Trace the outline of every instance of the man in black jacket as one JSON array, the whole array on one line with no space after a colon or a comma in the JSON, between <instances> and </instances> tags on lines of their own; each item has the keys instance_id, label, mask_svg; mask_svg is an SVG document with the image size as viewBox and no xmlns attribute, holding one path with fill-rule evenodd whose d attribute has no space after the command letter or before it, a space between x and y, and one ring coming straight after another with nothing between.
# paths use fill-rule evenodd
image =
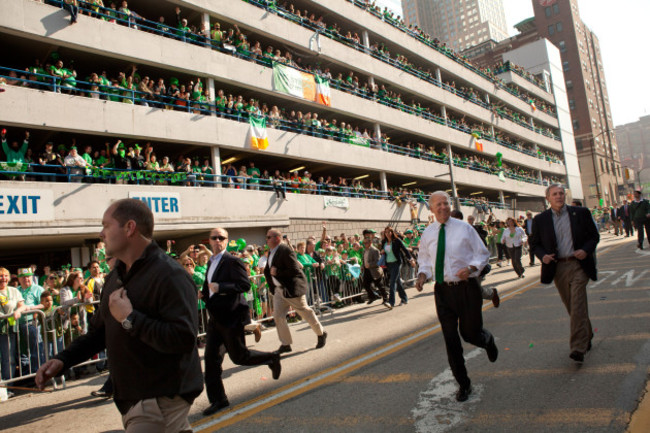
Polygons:
<instances>
[{"instance_id":1,"label":"man in black jacket","mask_svg":"<svg viewBox=\"0 0 650 433\"><path fill-rule=\"evenodd\" d=\"M133 199L123 199L112 204L104 213L100 236L106 245L106 255L118 258L115 268L106 278L98 311L94 314L89 332L75 340L70 347L41 366L36 376L36 383L41 389L48 380L106 348L110 352L109 368L114 387L114 401L122 415L122 421L127 433L138 431L192 431L187 418L192 401L202 392L203 383L196 341L198 318L196 289L188 273L153 242L153 215L144 202Z\"/></svg>"},{"instance_id":2,"label":"man in black jacket","mask_svg":"<svg viewBox=\"0 0 650 433\"><path fill-rule=\"evenodd\" d=\"M308 288L307 280L301 269L295 253L290 247L282 242L282 233L276 229L270 229L267 233L266 240L270 250L268 260L263 272L270 290L273 295L273 304L274 310L273 315L281 345L278 352L282 353L291 352L292 337L287 322L286 315L291 307L307 322L318 337L316 348L323 348L326 342L327 334L306 301L306 295Z\"/></svg>"},{"instance_id":3,"label":"man in black jacket","mask_svg":"<svg viewBox=\"0 0 650 433\"><path fill-rule=\"evenodd\" d=\"M618 215L621 220L627 237L634 234L634 229L632 223L631 217L632 213L631 207L627 200L623 200L623 205L619 208Z\"/></svg>"},{"instance_id":4,"label":"man in black jacket","mask_svg":"<svg viewBox=\"0 0 650 433\"><path fill-rule=\"evenodd\" d=\"M278 353L262 352L250 350L246 347L244 327L250 320L250 310L244 294L250 290L250 281L243 261L225 251L228 244L228 232L222 228L215 228L210 232L209 240L213 253L210 259L203 288L201 293L210 314L207 330L205 357L205 381L208 398L211 404L203 413L206 417L229 405L221 377L222 373L223 354L220 349L223 345L234 363L240 365L269 365L274 379L278 379L281 372L280 357Z\"/></svg>"},{"instance_id":5,"label":"man in black jacket","mask_svg":"<svg viewBox=\"0 0 650 433\"><path fill-rule=\"evenodd\" d=\"M571 330L570 343L571 349L570 358L578 362L583 362L585 353L590 350L593 333L589 317L586 288L589 279L597 280L597 271L594 256L600 235L588 208L565 205L566 196L564 187L560 184L553 184L546 189L546 199L550 204L551 208L537 215L533 221L532 235L529 239L530 247L542 263L541 272L541 282L545 284L554 283L569 314Z\"/></svg>"},{"instance_id":6,"label":"man in black jacket","mask_svg":"<svg viewBox=\"0 0 650 433\"><path fill-rule=\"evenodd\" d=\"M642 190L637 190L633 192L635 200L631 204L631 218L637 231L638 247L639 249L643 249L644 237L644 229L649 242L650 244L650 202L646 199L642 199Z\"/></svg>"}]
</instances>

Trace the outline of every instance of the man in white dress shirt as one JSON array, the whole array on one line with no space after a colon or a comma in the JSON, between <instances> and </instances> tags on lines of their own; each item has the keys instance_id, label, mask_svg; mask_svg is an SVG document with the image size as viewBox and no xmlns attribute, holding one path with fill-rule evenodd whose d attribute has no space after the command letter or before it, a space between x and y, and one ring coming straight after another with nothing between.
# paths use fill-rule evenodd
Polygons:
<instances>
[{"instance_id":1,"label":"man in white dress shirt","mask_svg":"<svg viewBox=\"0 0 650 433\"><path fill-rule=\"evenodd\" d=\"M465 341L485 349L491 362L495 362L498 356L498 351L492 334L483 328L482 313L482 298L477 279L481 271L489 262L489 253L476 231L466 222L451 217L451 201L449 195L441 190L431 194L429 201L430 208L437 220L426 228L420 240L419 272L415 288L421 292L425 283L429 278L435 280L435 296L436 308L445 341L449 363L453 374L460 387L456 395L456 400L461 402L466 400L471 392L471 382L467 374L460 337Z\"/></svg>"}]
</instances>

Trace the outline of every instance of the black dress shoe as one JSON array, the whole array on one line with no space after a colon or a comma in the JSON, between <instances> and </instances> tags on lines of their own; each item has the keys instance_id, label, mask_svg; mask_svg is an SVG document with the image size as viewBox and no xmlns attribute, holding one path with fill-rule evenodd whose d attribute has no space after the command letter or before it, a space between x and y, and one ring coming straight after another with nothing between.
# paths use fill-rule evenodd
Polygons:
<instances>
[{"instance_id":1,"label":"black dress shoe","mask_svg":"<svg viewBox=\"0 0 650 433\"><path fill-rule=\"evenodd\" d=\"M327 333L328 332L323 332L323 334L319 336L318 336L316 348L317 349L324 347L326 343Z\"/></svg>"},{"instance_id":2,"label":"black dress shoe","mask_svg":"<svg viewBox=\"0 0 650 433\"><path fill-rule=\"evenodd\" d=\"M569 355L570 357L570 358L577 362L581 363L584 362L584 354L580 352L576 351L574 351Z\"/></svg>"},{"instance_id":3,"label":"black dress shoe","mask_svg":"<svg viewBox=\"0 0 650 433\"><path fill-rule=\"evenodd\" d=\"M224 408L229 406L229 402L226 398L225 400L221 400L212 404L201 413L205 416L208 416L213 414Z\"/></svg>"},{"instance_id":4,"label":"black dress shoe","mask_svg":"<svg viewBox=\"0 0 650 433\"><path fill-rule=\"evenodd\" d=\"M492 296L491 300L493 304L494 308L498 308L500 304L500 298L496 289L493 288L492 291Z\"/></svg>"},{"instance_id":5,"label":"black dress shoe","mask_svg":"<svg viewBox=\"0 0 650 433\"><path fill-rule=\"evenodd\" d=\"M463 402L467 400L472 391L472 388L470 384L469 386L465 388L463 387L459 388L459 389L456 394L456 400L459 402Z\"/></svg>"},{"instance_id":6,"label":"black dress shoe","mask_svg":"<svg viewBox=\"0 0 650 433\"><path fill-rule=\"evenodd\" d=\"M272 372L272 376L274 380L278 380L280 376L281 372L280 355L277 351L273 357L269 366Z\"/></svg>"},{"instance_id":7,"label":"black dress shoe","mask_svg":"<svg viewBox=\"0 0 650 433\"><path fill-rule=\"evenodd\" d=\"M374 302L378 299L381 299L378 297L372 297L371 299L370 297L366 303L368 305L372 304Z\"/></svg>"},{"instance_id":8,"label":"black dress shoe","mask_svg":"<svg viewBox=\"0 0 650 433\"><path fill-rule=\"evenodd\" d=\"M277 351L279 354L292 352L292 350L291 345L281 345Z\"/></svg>"},{"instance_id":9,"label":"black dress shoe","mask_svg":"<svg viewBox=\"0 0 650 433\"><path fill-rule=\"evenodd\" d=\"M491 362L495 362L497 360L498 356L498 349L495 343L495 340L493 336L492 338L486 349L489 361Z\"/></svg>"},{"instance_id":10,"label":"black dress shoe","mask_svg":"<svg viewBox=\"0 0 650 433\"><path fill-rule=\"evenodd\" d=\"M103 390L99 389L101 390L91 392L91 396L95 397L104 398L108 398L106 399L112 398L113 394L112 392L107 392Z\"/></svg>"}]
</instances>

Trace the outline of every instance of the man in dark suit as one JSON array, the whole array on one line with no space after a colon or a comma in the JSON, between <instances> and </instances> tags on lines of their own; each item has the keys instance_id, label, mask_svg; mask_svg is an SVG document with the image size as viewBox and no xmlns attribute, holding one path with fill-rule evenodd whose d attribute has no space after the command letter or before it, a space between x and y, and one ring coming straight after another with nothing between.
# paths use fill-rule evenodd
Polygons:
<instances>
[{"instance_id":1,"label":"man in dark suit","mask_svg":"<svg viewBox=\"0 0 650 433\"><path fill-rule=\"evenodd\" d=\"M618 214L621 221L627 237L634 234L634 229L632 225L631 214L631 207L625 199L622 206L619 209Z\"/></svg>"},{"instance_id":2,"label":"man in dark suit","mask_svg":"<svg viewBox=\"0 0 650 433\"><path fill-rule=\"evenodd\" d=\"M273 295L273 315L281 345L278 351L280 353L291 352L292 337L287 322L286 316L290 308L294 309L311 327L318 337L316 348L323 348L326 342L327 334L311 308L307 305L306 296L308 288L307 280L301 269L295 253L290 247L282 242L282 233L276 229L271 229L267 231L266 241L270 250L268 260L263 272L270 290Z\"/></svg>"},{"instance_id":3,"label":"man in dark suit","mask_svg":"<svg viewBox=\"0 0 650 433\"><path fill-rule=\"evenodd\" d=\"M631 218L637 231L638 248L642 250L644 241L644 229L650 244L650 202L646 199L642 199L642 190L637 190L633 192L635 200L631 203Z\"/></svg>"},{"instance_id":4,"label":"man in dark suit","mask_svg":"<svg viewBox=\"0 0 650 433\"><path fill-rule=\"evenodd\" d=\"M526 218L522 224L525 232L528 238L532 235L533 215L531 211L526 211ZM532 249L529 244L529 266L535 266L535 255Z\"/></svg>"},{"instance_id":5,"label":"man in dark suit","mask_svg":"<svg viewBox=\"0 0 650 433\"><path fill-rule=\"evenodd\" d=\"M244 294L250 290L250 281L243 262L226 251L228 243L228 232L222 228L216 228L211 231L209 239L213 254L209 262L201 295L210 314L207 329L205 356L205 383L210 406L202 412L206 417L229 405L222 380L222 365L224 353L220 348L224 346L232 361L239 365L268 365L271 369L273 378L278 379L281 373L280 356L278 352L260 352L246 348L244 327L250 320L250 310Z\"/></svg>"},{"instance_id":6,"label":"man in dark suit","mask_svg":"<svg viewBox=\"0 0 650 433\"><path fill-rule=\"evenodd\" d=\"M561 184L553 184L546 189L546 199L550 204L551 208L537 215L533 221L532 234L529 239L530 247L542 263L541 272L541 283L548 284L553 281L569 314L571 331L570 342L571 349L570 358L578 362L583 362L585 353L590 350L593 333L588 313L586 287L589 279L597 280L597 272L594 255L599 239L599 233L589 210L583 207L567 206L565 190Z\"/></svg>"},{"instance_id":7,"label":"man in dark suit","mask_svg":"<svg viewBox=\"0 0 650 433\"><path fill-rule=\"evenodd\" d=\"M610 220L614 228L615 234L615 236L622 234L621 223L619 216L619 208L617 207L617 203L614 203L612 207L611 205L609 210L610 216Z\"/></svg>"}]
</instances>

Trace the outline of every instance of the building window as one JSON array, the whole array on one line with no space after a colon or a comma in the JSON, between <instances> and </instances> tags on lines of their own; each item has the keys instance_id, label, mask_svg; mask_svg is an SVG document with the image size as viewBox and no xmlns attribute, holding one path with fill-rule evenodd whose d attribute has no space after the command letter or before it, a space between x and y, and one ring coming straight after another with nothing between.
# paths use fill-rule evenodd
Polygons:
<instances>
[{"instance_id":1,"label":"building window","mask_svg":"<svg viewBox=\"0 0 650 433\"><path fill-rule=\"evenodd\" d=\"M549 25L551 26L548 26L548 31L549 35L553 35L555 32L555 27L553 25Z\"/></svg>"},{"instance_id":2,"label":"building window","mask_svg":"<svg viewBox=\"0 0 650 433\"><path fill-rule=\"evenodd\" d=\"M556 2L556 4L553 4L552 9L553 9L553 13L555 14L559 14L559 6Z\"/></svg>"},{"instance_id":3,"label":"building window","mask_svg":"<svg viewBox=\"0 0 650 433\"><path fill-rule=\"evenodd\" d=\"M575 110L575 100L573 99L569 99L569 106L571 110Z\"/></svg>"},{"instance_id":4,"label":"building window","mask_svg":"<svg viewBox=\"0 0 650 433\"><path fill-rule=\"evenodd\" d=\"M602 159L600 159L600 162L601 172L604 172L605 171L604 164Z\"/></svg>"},{"instance_id":5,"label":"building window","mask_svg":"<svg viewBox=\"0 0 650 433\"><path fill-rule=\"evenodd\" d=\"M569 63L568 61L564 61L562 64L563 66L563 71L569 71L570 68Z\"/></svg>"},{"instance_id":6,"label":"building window","mask_svg":"<svg viewBox=\"0 0 650 433\"><path fill-rule=\"evenodd\" d=\"M556 27L557 32L561 32L563 28L561 22L557 22L555 27Z\"/></svg>"},{"instance_id":7,"label":"building window","mask_svg":"<svg viewBox=\"0 0 650 433\"><path fill-rule=\"evenodd\" d=\"M545 9L545 13L546 17L550 17L552 13L552 11L551 7L546 7Z\"/></svg>"},{"instance_id":8,"label":"building window","mask_svg":"<svg viewBox=\"0 0 650 433\"><path fill-rule=\"evenodd\" d=\"M567 80L566 83L566 89L572 89L573 87L573 85L572 80Z\"/></svg>"},{"instance_id":9,"label":"building window","mask_svg":"<svg viewBox=\"0 0 650 433\"><path fill-rule=\"evenodd\" d=\"M579 129L579 123L578 119L574 119L572 123L573 123L573 127L574 131Z\"/></svg>"},{"instance_id":10,"label":"building window","mask_svg":"<svg viewBox=\"0 0 650 433\"><path fill-rule=\"evenodd\" d=\"M561 52L567 52L566 45L565 41L559 41L558 45Z\"/></svg>"}]
</instances>

